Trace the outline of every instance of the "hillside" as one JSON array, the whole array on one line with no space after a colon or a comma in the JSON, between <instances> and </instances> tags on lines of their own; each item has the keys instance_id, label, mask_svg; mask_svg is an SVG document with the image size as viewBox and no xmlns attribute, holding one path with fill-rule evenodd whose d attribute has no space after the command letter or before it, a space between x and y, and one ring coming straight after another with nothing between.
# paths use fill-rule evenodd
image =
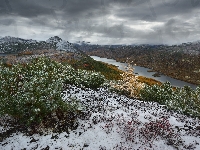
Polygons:
<instances>
[{"instance_id":1,"label":"hillside","mask_svg":"<svg viewBox=\"0 0 200 150\"><path fill-rule=\"evenodd\" d=\"M63 49L24 50L15 55L2 56L0 59L0 149L4 150L11 149L73 149L77 150L82 149L113 149L117 150L124 149L153 149L158 150L166 148L171 150L178 149L199 149L200 131L200 86L194 90L186 86L182 88L173 88L169 82L162 84L147 78L142 78L133 74L133 69L129 63L125 72L121 71L115 66L93 60L83 52L77 48L72 47L70 43L61 41L59 37L49 38L48 42L55 45L59 45Z\"/></svg>"},{"instance_id":2,"label":"hillside","mask_svg":"<svg viewBox=\"0 0 200 150\"><path fill-rule=\"evenodd\" d=\"M4 140L0 142L0 150L15 149L61 149L66 150L71 149L78 150L82 149L89 150L101 150L110 149L114 150L129 149L151 149L158 150L165 149L170 150L181 149L186 150L191 149L196 150L200 149L199 140L200 132L199 128L200 124L200 120L191 118L180 114L171 112L165 109L165 107L155 103L149 103L132 99L109 92L104 87L97 90L92 90L89 88L84 89L69 85L67 89L64 92L66 101L71 96L75 97L80 100L81 104L86 108L83 114L77 119L78 128L67 131L53 133L51 130L44 134L40 133L30 134L26 134L22 132L17 132L8 137ZM10 127L6 122L4 126ZM0 123L0 129L2 126Z\"/></svg>"}]
</instances>

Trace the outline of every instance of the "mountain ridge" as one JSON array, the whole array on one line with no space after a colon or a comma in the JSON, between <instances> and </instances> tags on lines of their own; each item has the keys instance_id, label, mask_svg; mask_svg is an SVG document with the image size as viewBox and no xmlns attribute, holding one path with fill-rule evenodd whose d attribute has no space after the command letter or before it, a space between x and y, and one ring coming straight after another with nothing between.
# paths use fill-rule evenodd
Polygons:
<instances>
[{"instance_id":1,"label":"mountain ridge","mask_svg":"<svg viewBox=\"0 0 200 150\"><path fill-rule=\"evenodd\" d=\"M71 43L68 41L63 40L63 39L58 36L55 36L51 37L45 41L39 41L31 39L25 39L17 37L6 36L4 37L0 37L0 53L16 53L21 52L26 50L47 49L52 49L69 51L74 52L78 49L82 51L90 51L96 49L102 48L107 49L114 48L124 48L129 47L142 49L157 48L158 50L163 49L176 49L176 51L179 51L183 49L184 53L189 53L195 55L199 55L200 53L200 41L198 40L194 42L190 42L184 43L177 45L167 45L159 44L155 45L149 44L138 44L140 45L134 44L129 44L131 45L123 44L104 45L94 44L89 43L91 42L80 41L75 43Z\"/></svg>"},{"instance_id":2,"label":"mountain ridge","mask_svg":"<svg viewBox=\"0 0 200 150\"><path fill-rule=\"evenodd\" d=\"M61 38L57 36L51 37L45 41L38 41L30 39L24 39L16 37L7 36L5 37L0 38L0 53L17 53L22 52L26 50L35 50L50 49L61 50L69 52L77 52L77 51L73 46L73 44L67 41L61 39Z\"/></svg>"}]
</instances>

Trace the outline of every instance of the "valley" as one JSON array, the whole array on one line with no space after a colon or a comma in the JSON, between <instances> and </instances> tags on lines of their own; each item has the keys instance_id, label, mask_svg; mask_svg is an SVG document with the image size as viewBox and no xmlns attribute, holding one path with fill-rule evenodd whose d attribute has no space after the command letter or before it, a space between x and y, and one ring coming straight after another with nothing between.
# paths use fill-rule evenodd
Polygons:
<instances>
[{"instance_id":1,"label":"valley","mask_svg":"<svg viewBox=\"0 0 200 150\"><path fill-rule=\"evenodd\" d=\"M197 48L196 53L190 53L189 49L186 53L186 51L187 47L177 46L178 47L168 46L147 46L149 45L144 46L140 45L142 46L119 46L115 48L103 47L98 47L94 48L91 50L85 50L86 54L93 56L97 56L105 58L110 58L114 59L119 62L130 62L131 64L143 67L149 68L155 72L161 73L161 74L190 83L198 85L200 84L200 58L199 51Z\"/></svg>"}]
</instances>

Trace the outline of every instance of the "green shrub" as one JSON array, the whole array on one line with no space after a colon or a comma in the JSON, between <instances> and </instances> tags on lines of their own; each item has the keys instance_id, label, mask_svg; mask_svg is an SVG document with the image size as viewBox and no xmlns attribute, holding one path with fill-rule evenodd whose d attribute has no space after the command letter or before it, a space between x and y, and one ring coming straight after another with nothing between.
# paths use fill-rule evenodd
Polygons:
<instances>
[{"instance_id":1,"label":"green shrub","mask_svg":"<svg viewBox=\"0 0 200 150\"><path fill-rule=\"evenodd\" d=\"M179 103L176 104L177 107L181 108L184 113L188 115L196 116L200 117L200 86L197 87L196 90L193 90L191 87L187 86L182 87L184 88L179 88L175 91L176 97L177 100L178 98Z\"/></svg>"},{"instance_id":2,"label":"green shrub","mask_svg":"<svg viewBox=\"0 0 200 150\"><path fill-rule=\"evenodd\" d=\"M172 97L173 90L172 87L169 82L167 82L160 86L158 85L154 85L152 86L146 85L144 89L142 89L140 93L141 97L142 98L149 101L155 101L161 104L165 104L168 99L169 101Z\"/></svg>"},{"instance_id":3,"label":"green shrub","mask_svg":"<svg viewBox=\"0 0 200 150\"><path fill-rule=\"evenodd\" d=\"M78 69L76 74L76 78L77 82L76 85L82 85L86 87L95 89L96 88L100 87L105 81L105 77L99 73L91 71L82 70Z\"/></svg>"},{"instance_id":4,"label":"green shrub","mask_svg":"<svg viewBox=\"0 0 200 150\"><path fill-rule=\"evenodd\" d=\"M167 106L169 108L188 115L200 117L200 86L197 87L196 90L194 90L187 86L185 86L182 88L177 88L174 90L168 81L160 86L159 85L155 85L151 86L147 85L140 91L140 97L144 100L150 101L154 101Z\"/></svg>"},{"instance_id":5,"label":"green shrub","mask_svg":"<svg viewBox=\"0 0 200 150\"><path fill-rule=\"evenodd\" d=\"M26 64L21 64L13 65L11 68L5 67L1 62L0 67L0 115L8 114L26 125L37 124L42 123L43 119L50 115L50 116L54 113L63 115L70 112L77 112L78 105L72 105L69 103L63 101L63 88L64 84L73 84L79 86L83 86L93 88L98 88L103 84L105 79L104 76L99 73L91 72L83 70L74 70L71 66L67 65L63 65L54 61L52 61L48 58L37 58Z\"/></svg>"},{"instance_id":6,"label":"green shrub","mask_svg":"<svg viewBox=\"0 0 200 150\"><path fill-rule=\"evenodd\" d=\"M65 67L58 63L50 61L49 59L40 58L33 61L25 66L19 65L15 65L11 68L8 68L1 66L0 73L0 114L2 115L7 114L12 116L21 122L27 124L25 125L37 124L42 122L44 117L60 110L64 112L75 111L76 109L75 107L63 101L62 96L64 78L67 72ZM71 69L70 67L67 69Z\"/></svg>"}]
</instances>

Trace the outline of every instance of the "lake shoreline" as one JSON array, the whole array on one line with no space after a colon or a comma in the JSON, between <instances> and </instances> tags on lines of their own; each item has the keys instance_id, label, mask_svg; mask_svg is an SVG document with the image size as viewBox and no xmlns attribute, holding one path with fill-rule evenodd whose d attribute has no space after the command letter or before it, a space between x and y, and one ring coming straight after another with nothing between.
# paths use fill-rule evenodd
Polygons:
<instances>
[{"instance_id":1,"label":"lake shoreline","mask_svg":"<svg viewBox=\"0 0 200 150\"><path fill-rule=\"evenodd\" d=\"M167 74L163 72L160 72L160 70L153 69L146 67L148 66L142 65L135 65L137 66L147 68L151 71L148 72L151 72L162 73L162 75L164 75L178 80L192 84L197 85L195 86L200 86L200 84L196 83L197 82L193 82L186 80L185 80L181 78L179 78L170 74ZM124 63L126 62L121 61L123 62L116 60L116 62ZM113 58L109 58L107 59L111 59ZM101 58L103 58L102 56Z\"/></svg>"},{"instance_id":2,"label":"lake shoreline","mask_svg":"<svg viewBox=\"0 0 200 150\"><path fill-rule=\"evenodd\" d=\"M156 68L155 66L151 66L150 64L143 64L141 61L141 63L137 61L138 62L137 64L136 62L137 66L143 67L145 68L149 68L149 70L153 70L155 72L161 73L161 74L172 78L178 80L198 86L200 85L200 82L199 78L197 78L196 77L200 76L199 75L200 72L198 72L196 73L195 78L194 78L191 77L194 77L194 73L192 71L191 75L190 73L185 74L184 72L187 72L183 70L180 70L180 72L176 71L177 72L168 71L172 69L170 68L166 69L162 68L162 70L160 67ZM121 58L116 58L116 59L113 57L108 57L108 59L113 59L117 61L115 62L126 63L126 59L125 58L119 59ZM92 56L96 56L102 58L106 58L104 57L100 57L101 55L102 54L97 55L94 53L92 53ZM136 63L134 61L132 64L133 65ZM88 53L89 55L91 54L89 53ZM129 61L131 61L130 59ZM191 72L190 70L189 72Z\"/></svg>"},{"instance_id":3,"label":"lake shoreline","mask_svg":"<svg viewBox=\"0 0 200 150\"><path fill-rule=\"evenodd\" d=\"M191 81L181 79L176 77L177 76L172 76L172 75L161 72L157 70L152 69L148 72L154 72L159 74L160 75L164 75L178 80L192 84L197 85L195 86L200 86L200 84L199 84L195 82L189 82ZM141 67L147 68L148 67L142 66L138 66ZM149 67L148 69L150 69ZM120 63L121 63L121 62L120 61ZM158 75L158 77L159 77L159 76Z\"/></svg>"},{"instance_id":4,"label":"lake shoreline","mask_svg":"<svg viewBox=\"0 0 200 150\"><path fill-rule=\"evenodd\" d=\"M164 78L169 78L169 80L177 80L177 82L184 82L180 84L185 84L193 88L194 89L199 85L195 83L196 84L187 81L181 80L177 78L167 75L163 73L162 74L161 76L163 77L164 75ZM155 70L156 69L151 69L143 66L139 66L134 64L132 64L133 68L137 67L141 67L146 69L146 73L147 72L150 73L155 74L156 72L160 72ZM114 66L119 66L120 62L121 64L125 64L125 62L121 62L111 58L106 58L93 55L93 56L89 56L92 57L94 56L99 58L104 60L105 59L113 60L117 62L117 65ZM139 76L143 76L149 78L151 78L158 81L158 82L162 82L163 83L167 81L160 81L159 77L153 77L151 74L151 77L142 75L138 74L140 75L136 74ZM184 86L174 85L173 84L171 81L169 81L172 85L173 86L179 87L183 87ZM147 70L152 70L149 72ZM138 73L138 71L133 71L136 72ZM100 61L102 60L98 60L96 61ZM153 71L155 72L152 72Z\"/></svg>"}]
</instances>

